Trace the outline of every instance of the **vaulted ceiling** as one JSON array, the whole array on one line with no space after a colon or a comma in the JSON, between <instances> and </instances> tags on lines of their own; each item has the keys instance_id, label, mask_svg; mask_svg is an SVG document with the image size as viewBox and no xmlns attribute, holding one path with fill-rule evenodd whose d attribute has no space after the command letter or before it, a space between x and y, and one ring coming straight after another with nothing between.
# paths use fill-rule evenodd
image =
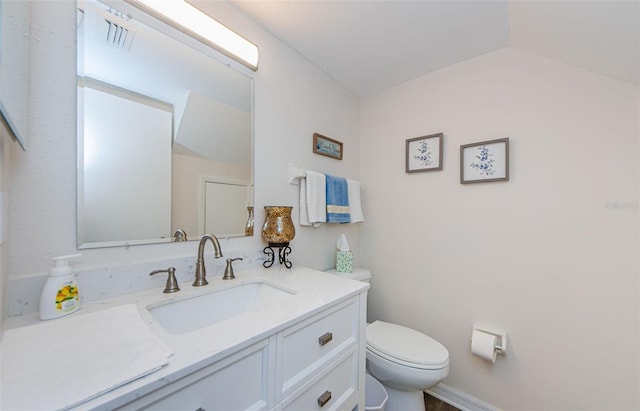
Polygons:
<instances>
[{"instance_id":1,"label":"vaulted ceiling","mask_svg":"<svg viewBox=\"0 0 640 411\"><path fill-rule=\"evenodd\" d=\"M234 6L290 46L324 72L357 95L366 96L455 63L508 46L512 46L601 74L636 84L640 84L640 4L637 0L567 1L497 1L415 0L409 1L347 0L231 0Z\"/></svg>"}]
</instances>

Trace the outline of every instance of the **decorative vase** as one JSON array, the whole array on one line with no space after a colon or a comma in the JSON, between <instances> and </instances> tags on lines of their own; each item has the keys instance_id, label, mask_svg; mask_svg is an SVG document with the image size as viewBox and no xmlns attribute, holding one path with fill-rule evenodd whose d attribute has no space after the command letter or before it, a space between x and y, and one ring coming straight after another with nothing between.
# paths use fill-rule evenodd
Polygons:
<instances>
[{"instance_id":1,"label":"decorative vase","mask_svg":"<svg viewBox=\"0 0 640 411\"><path fill-rule=\"evenodd\" d=\"M264 209L266 214L264 224L262 230L262 238L271 245L288 244L295 236L295 228L291 216L292 207L286 206L265 206Z\"/></svg>"},{"instance_id":2,"label":"decorative vase","mask_svg":"<svg viewBox=\"0 0 640 411\"><path fill-rule=\"evenodd\" d=\"M253 236L254 232L254 207L252 206L248 206L247 208L248 216L245 228L245 236Z\"/></svg>"},{"instance_id":3,"label":"decorative vase","mask_svg":"<svg viewBox=\"0 0 640 411\"><path fill-rule=\"evenodd\" d=\"M263 267L268 268L272 266L276 258L274 248L278 248L278 261L287 268L291 268L292 264L288 259L291 249L288 244L295 236L295 230L291 215L292 207L286 206L265 206L264 208L266 213L265 220L262 230L262 237L269 245L262 250L269 258L263 262Z\"/></svg>"}]
</instances>

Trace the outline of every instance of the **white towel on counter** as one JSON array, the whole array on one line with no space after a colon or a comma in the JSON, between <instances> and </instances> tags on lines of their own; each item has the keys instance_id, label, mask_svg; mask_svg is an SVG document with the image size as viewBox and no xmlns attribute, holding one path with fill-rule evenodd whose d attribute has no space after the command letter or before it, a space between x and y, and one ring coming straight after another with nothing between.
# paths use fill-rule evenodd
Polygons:
<instances>
[{"instance_id":1,"label":"white towel on counter","mask_svg":"<svg viewBox=\"0 0 640 411\"><path fill-rule=\"evenodd\" d=\"M361 205L361 186L360 182L352 179L347 179L348 191L349 203L350 223L364 222L364 218Z\"/></svg>"},{"instance_id":2,"label":"white towel on counter","mask_svg":"<svg viewBox=\"0 0 640 411\"><path fill-rule=\"evenodd\" d=\"M89 313L79 312L70 316L39 323L34 325L6 330L2 342L2 396L0 408L4 410L39 410L45 408L51 410L66 410L155 371L167 364L172 351L156 338L141 318L136 305L131 304Z\"/></svg>"},{"instance_id":3,"label":"white towel on counter","mask_svg":"<svg viewBox=\"0 0 640 411\"><path fill-rule=\"evenodd\" d=\"M324 174L307 170L305 180L300 182L300 225L305 226L312 226L317 227L326 221L326 178Z\"/></svg>"}]
</instances>

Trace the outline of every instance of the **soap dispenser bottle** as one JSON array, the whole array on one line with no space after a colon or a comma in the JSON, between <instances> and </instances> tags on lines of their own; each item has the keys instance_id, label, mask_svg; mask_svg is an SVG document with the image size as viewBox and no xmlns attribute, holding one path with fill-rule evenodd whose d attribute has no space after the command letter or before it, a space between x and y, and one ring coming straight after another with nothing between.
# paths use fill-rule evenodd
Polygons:
<instances>
[{"instance_id":1,"label":"soap dispenser bottle","mask_svg":"<svg viewBox=\"0 0 640 411\"><path fill-rule=\"evenodd\" d=\"M39 315L41 320L46 320L56 318L70 314L76 311L80 308L80 298L75 275L70 266L68 260L72 258L78 257L82 254L76 254L57 257L53 258L54 264L47 279L41 294L39 309Z\"/></svg>"}]
</instances>

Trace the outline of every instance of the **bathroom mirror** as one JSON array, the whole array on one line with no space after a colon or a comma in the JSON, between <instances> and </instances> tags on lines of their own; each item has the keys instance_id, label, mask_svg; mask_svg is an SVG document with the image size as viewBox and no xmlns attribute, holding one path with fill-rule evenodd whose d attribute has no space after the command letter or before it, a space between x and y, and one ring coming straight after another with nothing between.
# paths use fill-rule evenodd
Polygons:
<instances>
[{"instance_id":1,"label":"bathroom mirror","mask_svg":"<svg viewBox=\"0 0 640 411\"><path fill-rule=\"evenodd\" d=\"M77 31L77 75L78 107L77 248L90 248L166 242L174 241L175 231L184 230L188 240L198 240L206 231L221 237L244 236L249 210L253 205L253 78L229 64L223 64L218 53L207 46L121 1L78 0Z\"/></svg>"}]
</instances>

